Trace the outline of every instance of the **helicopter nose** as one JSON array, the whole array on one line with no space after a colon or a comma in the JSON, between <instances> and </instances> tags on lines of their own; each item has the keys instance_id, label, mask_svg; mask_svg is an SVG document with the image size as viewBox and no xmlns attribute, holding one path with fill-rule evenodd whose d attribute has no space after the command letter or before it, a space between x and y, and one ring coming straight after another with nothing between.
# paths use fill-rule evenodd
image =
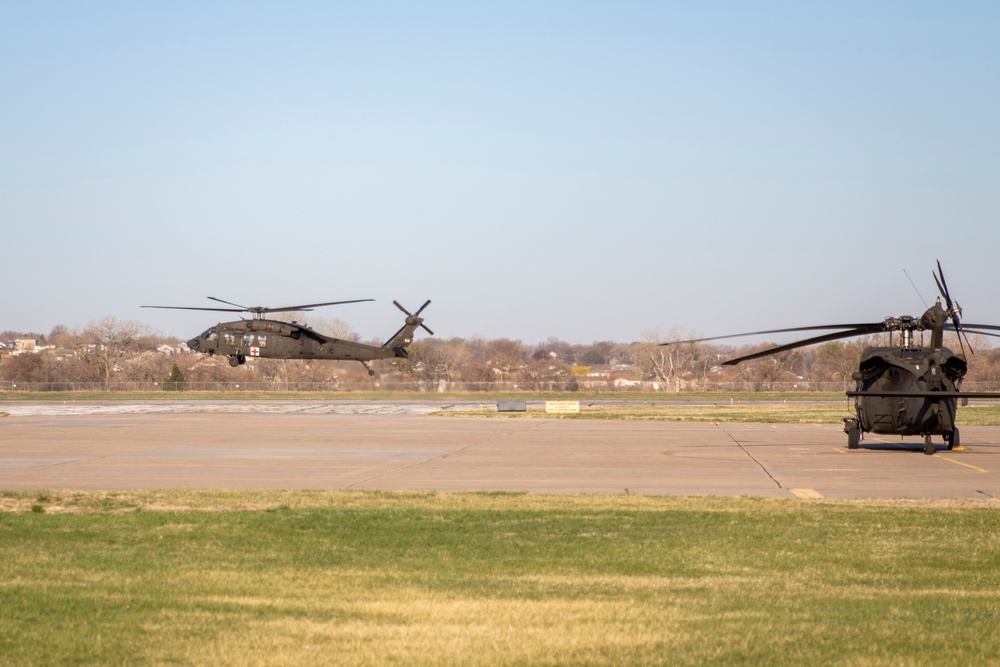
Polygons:
<instances>
[{"instance_id":1,"label":"helicopter nose","mask_svg":"<svg viewBox=\"0 0 1000 667\"><path fill-rule=\"evenodd\" d=\"M200 346L200 338L194 338L186 342L188 346L191 349L197 350Z\"/></svg>"}]
</instances>

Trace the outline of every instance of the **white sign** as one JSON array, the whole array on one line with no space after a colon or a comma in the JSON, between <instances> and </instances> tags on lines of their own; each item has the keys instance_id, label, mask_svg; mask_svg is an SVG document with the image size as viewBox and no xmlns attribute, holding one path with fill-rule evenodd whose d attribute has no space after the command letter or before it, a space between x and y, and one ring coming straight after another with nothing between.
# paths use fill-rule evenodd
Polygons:
<instances>
[{"instance_id":1,"label":"white sign","mask_svg":"<svg viewBox=\"0 0 1000 667\"><path fill-rule=\"evenodd\" d=\"M546 413L555 414L563 414L580 413L580 405L579 401L545 401L545 407Z\"/></svg>"}]
</instances>

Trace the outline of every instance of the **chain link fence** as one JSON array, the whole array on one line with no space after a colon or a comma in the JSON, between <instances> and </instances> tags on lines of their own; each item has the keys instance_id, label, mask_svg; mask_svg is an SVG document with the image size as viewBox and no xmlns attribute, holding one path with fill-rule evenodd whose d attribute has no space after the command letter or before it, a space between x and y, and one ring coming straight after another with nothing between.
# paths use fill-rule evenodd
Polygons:
<instances>
[{"instance_id":1,"label":"chain link fence","mask_svg":"<svg viewBox=\"0 0 1000 667\"><path fill-rule=\"evenodd\" d=\"M459 382L404 380L373 380L365 384L339 381L319 382L258 381L252 382L185 382L175 383L153 382L0 382L0 392L163 392L165 399L176 391L197 392L247 392L331 393L344 392L500 393L535 392L556 392L603 393L622 395L634 394L735 393L778 392L782 393L841 392L854 388L853 382L848 386L841 382L711 382L705 381L689 382L680 387L667 388L656 382L636 382L624 385L607 382ZM970 382L962 386L963 391L1000 392L1000 383Z\"/></svg>"}]
</instances>

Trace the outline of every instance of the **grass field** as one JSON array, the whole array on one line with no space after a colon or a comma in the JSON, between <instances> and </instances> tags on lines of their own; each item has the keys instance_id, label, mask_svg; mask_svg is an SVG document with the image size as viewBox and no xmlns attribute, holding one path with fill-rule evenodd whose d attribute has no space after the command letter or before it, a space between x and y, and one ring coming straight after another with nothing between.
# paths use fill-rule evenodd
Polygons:
<instances>
[{"instance_id":1,"label":"grass field","mask_svg":"<svg viewBox=\"0 0 1000 667\"><path fill-rule=\"evenodd\" d=\"M556 416L572 419L698 421L784 423L839 423L846 417L853 415L853 403L840 393L676 393L539 393L524 392L513 394L384 392L50 392L0 392L0 404L24 402L63 403L70 401L129 401L298 400L303 401L372 400L460 401L479 402L490 409L436 413L445 416L471 416L501 418L550 418L542 408L533 408L524 413L496 413L495 407L498 400L508 399L530 401L557 400L576 400L581 402L581 414ZM959 408L958 425L1000 425L1000 401L976 401ZM617 405L587 405L597 402L622 401Z\"/></svg>"},{"instance_id":2,"label":"grass field","mask_svg":"<svg viewBox=\"0 0 1000 667\"><path fill-rule=\"evenodd\" d=\"M0 663L13 665L164 664L280 665L303 664L586 665L590 664L751 665L766 664L951 665L1000 664L1000 506L996 502L920 501L845 502L707 498L461 494L147 492L98 494L2 493L0 507Z\"/></svg>"},{"instance_id":3,"label":"grass field","mask_svg":"<svg viewBox=\"0 0 1000 667\"><path fill-rule=\"evenodd\" d=\"M854 416L853 406L844 400L832 401L749 402L720 400L711 404L679 404L675 402L652 401L647 404L607 405L588 406L581 402L580 413L551 415L542 408L531 408L524 412L497 412L493 410L451 411L434 413L443 416L475 416L491 418L550 418L616 420L639 420L772 423L841 423L845 417ZM959 407L957 420L959 425L1000 425L1000 403L982 402Z\"/></svg>"}]
</instances>

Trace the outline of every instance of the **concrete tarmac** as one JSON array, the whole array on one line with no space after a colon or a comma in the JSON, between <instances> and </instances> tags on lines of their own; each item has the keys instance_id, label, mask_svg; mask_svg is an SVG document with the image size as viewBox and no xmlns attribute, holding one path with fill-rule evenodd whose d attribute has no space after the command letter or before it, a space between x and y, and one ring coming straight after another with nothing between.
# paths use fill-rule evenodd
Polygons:
<instances>
[{"instance_id":1,"label":"concrete tarmac","mask_svg":"<svg viewBox=\"0 0 1000 667\"><path fill-rule=\"evenodd\" d=\"M940 441L935 456L923 455L921 439L868 436L859 450L849 451L841 425L647 422L449 417L424 414L447 406L419 402L333 404L318 402L235 402L166 404L1 405L10 416L0 418L0 490L257 489L364 489L394 491L502 491L555 493L709 495L791 498L1000 498L1000 427L961 427L964 450L949 452Z\"/></svg>"}]
</instances>

